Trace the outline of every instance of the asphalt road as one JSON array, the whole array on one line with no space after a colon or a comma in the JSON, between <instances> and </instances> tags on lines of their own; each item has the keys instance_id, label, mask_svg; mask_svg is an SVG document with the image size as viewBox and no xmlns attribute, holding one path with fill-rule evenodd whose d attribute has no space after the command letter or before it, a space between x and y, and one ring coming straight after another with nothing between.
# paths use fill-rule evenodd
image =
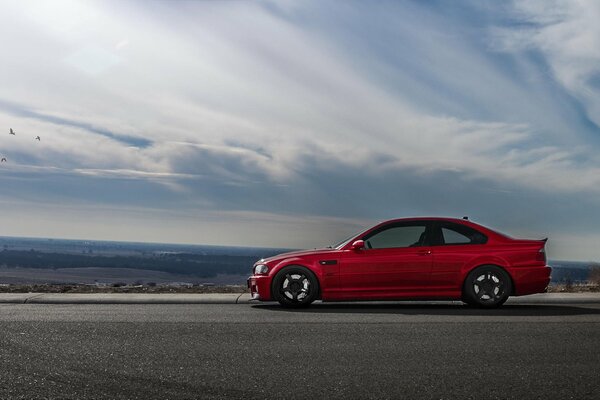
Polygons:
<instances>
[{"instance_id":1,"label":"asphalt road","mask_svg":"<svg viewBox=\"0 0 600 400\"><path fill-rule=\"evenodd\" d=\"M499 399L504 398L597 399L600 392L600 304L509 304L499 310L478 310L451 303L441 304L396 303L392 304L317 304L305 311L286 311L274 305L172 304L0 304L0 398L140 398L236 398L346 399L350 398Z\"/></svg>"}]
</instances>

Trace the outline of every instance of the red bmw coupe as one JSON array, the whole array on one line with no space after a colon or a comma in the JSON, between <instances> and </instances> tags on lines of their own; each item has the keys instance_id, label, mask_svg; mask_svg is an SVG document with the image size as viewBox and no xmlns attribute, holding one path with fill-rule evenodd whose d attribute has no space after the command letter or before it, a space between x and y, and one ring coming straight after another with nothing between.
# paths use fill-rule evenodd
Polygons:
<instances>
[{"instance_id":1,"label":"red bmw coupe","mask_svg":"<svg viewBox=\"0 0 600 400\"><path fill-rule=\"evenodd\" d=\"M515 239L464 219L444 218L411 218L386 221L356 235L333 247L286 253L258 261L254 266L252 275L247 281L253 299L264 301L275 300L287 307L304 307L319 299L326 301L377 300L461 300L467 304L485 307L496 307L502 305L510 295L517 296L545 292L550 280L551 268L546 265L545 240L533 240Z\"/></svg>"}]
</instances>

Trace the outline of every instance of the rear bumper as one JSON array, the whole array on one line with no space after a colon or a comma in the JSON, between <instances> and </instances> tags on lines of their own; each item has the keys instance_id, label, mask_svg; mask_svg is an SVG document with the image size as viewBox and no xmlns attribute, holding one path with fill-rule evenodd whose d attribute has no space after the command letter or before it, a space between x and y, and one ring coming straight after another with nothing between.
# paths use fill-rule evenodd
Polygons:
<instances>
[{"instance_id":1,"label":"rear bumper","mask_svg":"<svg viewBox=\"0 0 600 400\"><path fill-rule=\"evenodd\" d=\"M511 271L515 287L514 290L517 296L530 294L547 292L551 277L551 269L548 265L543 267L538 266L534 267L518 268Z\"/></svg>"},{"instance_id":2,"label":"rear bumper","mask_svg":"<svg viewBox=\"0 0 600 400\"><path fill-rule=\"evenodd\" d=\"M270 276L254 275L247 278L247 285L250 291L252 299L255 300L267 301L271 300L270 281Z\"/></svg>"}]
</instances>

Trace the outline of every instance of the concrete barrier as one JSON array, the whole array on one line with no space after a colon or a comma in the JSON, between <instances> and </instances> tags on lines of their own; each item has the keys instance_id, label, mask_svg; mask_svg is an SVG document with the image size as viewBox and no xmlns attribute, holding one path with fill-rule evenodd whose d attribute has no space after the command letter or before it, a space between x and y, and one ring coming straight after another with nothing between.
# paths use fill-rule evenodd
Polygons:
<instances>
[{"instance_id":1,"label":"concrete barrier","mask_svg":"<svg viewBox=\"0 0 600 400\"><path fill-rule=\"evenodd\" d=\"M234 304L246 301L244 294L228 293L202 294L180 294L174 293L152 294L102 293L87 293L83 294L71 293L30 293L26 294L16 293L0 293L0 303L52 304Z\"/></svg>"},{"instance_id":2,"label":"concrete barrier","mask_svg":"<svg viewBox=\"0 0 600 400\"><path fill-rule=\"evenodd\" d=\"M198 294L179 294L175 293L153 294L138 293L134 294L122 293L88 293L84 294L66 293L0 293L0 303L41 304L247 304L251 302L251 296L247 293L242 294L230 293ZM567 304L600 303L600 293L548 293L509 298L507 304Z\"/></svg>"},{"instance_id":3,"label":"concrete barrier","mask_svg":"<svg viewBox=\"0 0 600 400\"><path fill-rule=\"evenodd\" d=\"M520 304L532 304L543 303L548 304L552 303L563 304L592 303L596 303L600 302L600 293L540 293L542 294L537 294L515 297L510 297L507 302L507 304L515 303Z\"/></svg>"}]
</instances>

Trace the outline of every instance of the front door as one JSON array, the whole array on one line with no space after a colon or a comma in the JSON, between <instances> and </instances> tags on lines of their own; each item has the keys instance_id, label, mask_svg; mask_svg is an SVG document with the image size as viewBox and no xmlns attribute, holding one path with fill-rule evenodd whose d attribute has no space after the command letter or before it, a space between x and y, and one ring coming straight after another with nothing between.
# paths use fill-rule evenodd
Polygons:
<instances>
[{"instance_id":1,"label":"front door","mask_svg":"<svg viewBox=\"0 0 600 400\"><path fill-rule=\"evenodd\" d=\"M408 223L404 222L387 225L364 237L365 248L360 250L348 250L343 253L340 259L340 297L344 298L365 299L376 299L395 298L409 296L418 296L426 289L432 268L432 258L431 249L427 244L427 238L429 223L422 221Z\"/></svg>"}]
</instances>

